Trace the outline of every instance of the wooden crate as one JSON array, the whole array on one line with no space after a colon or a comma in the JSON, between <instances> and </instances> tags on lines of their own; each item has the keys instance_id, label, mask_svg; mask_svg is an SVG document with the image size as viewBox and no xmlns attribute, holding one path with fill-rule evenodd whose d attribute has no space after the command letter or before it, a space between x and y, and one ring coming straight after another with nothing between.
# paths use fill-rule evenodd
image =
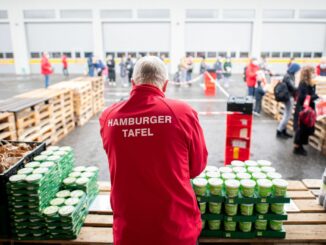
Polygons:
<instances>
[{"instance_id":1,"label":"wooden crate","mask_svg":"<svg viewBox=\"0 0 326 245\"><path fill-rule=\"evenodd\" d=\"M276 118L278 114L278 104L275 99L274 95L271 93L267 92L263 98L262 103L262 108L265 113L273 117L274 118Z\"/></svg>"},{"instance_id":2,"label":"wooden crate","mask_svg":"<svg viewBox=\"0 0 326 245\"><path fill-rule=\"evenodd\" d=\"M309 145L316 149L317 150L322 152L323 154L326 147L326 120L324 119L321 120L316 122L314 135L310 136L309 139Z\"/></svg>"},{"instance_id":3,"label":"wooden crate","mask_svg":"<svg viewBox=\"0 0 326 245\"><path fill-rule=\"evenodd\" d=\"M94 115L99 112L103 109L105 104L104 95L104 91L100 91L96 92L93 91L93 113Z\"/></svg>"},{"instance_id":4,"label":"wooden crate","mask_svg":"<svg viewBox=\"0 0 326 245\"><path fill-rule=\"evenodd\" d=\"M326 94L326 77L325 77L320 76L315 79L316 85L316 93L320 96L325 96Z\"/></svg>"},{"instance_id":5,"label":"wooden crate","mask_svg":"<svg viewBox=\"0 0 326 245\"><path fill-rule=\"evenodd\" d=\"M17 139L16 130L16 126L14 114L12 113L5 112L3 113L0 112L0 140L15 140Z\"/></svg>"},{"instance_id":6,"label":"wooden crate","mask_svg":"<svg viewBox=\"0 0 326 245\"><path fill-rule=\"evenodd\" d=\"M77 81L71 80L73 81L63 82L50 86L50 89L59 89L68 88L72 90L73 92L73 101L74 117L76 124L80 126L85 124L91 117L93 115L89 115L89 111L92 111L93 104L92 89L92 82L90 81ZM68 104L69 100L66 101L68 101L66 105L65 111L66 111L68 115L71 110L71 107L69 103Z\"/></svg>"}]
</instances>

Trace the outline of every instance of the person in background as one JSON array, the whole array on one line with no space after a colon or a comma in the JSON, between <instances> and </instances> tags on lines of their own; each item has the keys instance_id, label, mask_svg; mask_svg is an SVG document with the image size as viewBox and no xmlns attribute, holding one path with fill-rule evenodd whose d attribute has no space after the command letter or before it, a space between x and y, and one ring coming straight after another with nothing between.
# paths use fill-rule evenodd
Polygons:
<instances>
[{"instance_id":1,"label":"person in background","mask_svg":"<svg viewBox=\"0 0 326 245\"><path fill-rule=\"evenodd\" d=\"M214 65L214 69L216 73L216 77L217 81L221 80L223 77L223 65L221 61L220 57L218 57Z\"/></svg>"},{"instance_id":2,"label":"person in background","mask_svg":"<svg viewBox=\"0 0 326 245\"><path fill-rule=\"evenodd\" d=\"M186 57L184 57L180 60L180 64L178 65L178 69L180 72L180 84L183 84L186 80L188 65L187 67L187 62Z\"/></svg>"},{"instance_id":3,"label":"person in background","mask_svg":"<svg viewBox=\"0 0 326 245\"><path fill-rule=\"evenodd\" d=\"M92 54L90 54L87 58L88 72L88 76L93 77L94 75L95 64L94 63L94 58Z\"/></svg>"},{"instance_id":4,"label":"person in background","mask_svg":"<svg viewBox=\"0 0 326 245\"><path fill-rule=\"evenodd\" d=\"M202 57L201 60L200 65L199 74L204 74L207 70L207 66L205 57Z\"/></svg>"},{"instance_id":5,"label":"person in background","mask_svg":"<svg viewBox=\"0 0 326 245\"><path fill-rule=\"evenodd\" d=\"M113 212L113 241L115 245L195 245L202 229L201 215L190 180L200 174L205 168L207 161L207 150L204 135L198 119L198 113L187 104L181 101L169 99L165 97L168 80L168 73L165 65L158 57L146 56L138 61L135 66L132 79L132 91L128 100L119 102L104 110L99 120L101 128L100 132L104 149L108 158L111 181L111 188L110 199Z\"/></svg>"},{"instance_id":6,"label":"person in background","mask_svg":"<svg viewBox=\"0 0 326 245\"><path fill-rule=\"evenodd\" d=\"M223 67L224 71L224 85L226 88L229 87L229 81L232 74L232 65L231 58L229 57L227 57L225 62L224 63Z\"/></svg>"},{"instance_id":7,"label":"person in background","mask_svg":"<svg viewBox=\"0 0 326 245\"><path fill-rule=\"evenodd\" d=\"M120 75L122 83L122 84L124 87L128 87L127 75L127 71L126 66L125 56L122 56L121 59L119 66L120 66Z\"/></svg>"},{"instance_id":8,"label":"person in background","mask_svg":"<svg viewBox=\"0 0 326 245\"><path fill-rule=\"evenodd\" d=\"M131 80L134 67L134 63L131 55L128 55L128 57L126 63L126 68L128 76L128 80L129 84L131 84Z\"/></svg>"},{"instance_id":9,"label":"person in background","mask_svg":"<svg viewBox=\"0 0 326 245\"><path fill-rule=\"evenodd\" d=\"M101 59L98 58L95 64L95 68L97 71L97 76L100 76L98 77L102 76L102 74L105 68L105 66Z\"/></svg>"},{"instance_id":10,"label":"person in background","mask_svg":"<svg viewBox=\"0 0 326 245\"><path fill-rule=\"evenodd\" d=\"M161 54L160 57L161 60L165 63L166 56L164 55L166 54Z\"/></svg>"},{"instance_id":11,"label":"person in background","mask_svg":"<svg viewBox=\"0 0 326 245\"><path fill-rule=\"evenodd\" d=\"M255 89L255 103L253 115L260 116L262 104L262 100L264 95L265 95L265 91L264 88L266 84L266 79L264 71L258 71L257 74L257 86Z\"/></svg>"},{"instance_id":12,"label":"person in background","mask_svg":"<svg viewBox=\"0 0 326 245\"><path fill-rule=\"evenodd\" d=\"M300 65L296 63L292 63L288 69L286 74L283 78L282 82L286 84L288 92L288 100L281 103L284 103L284 110L282 119L279 124L277 128L276 136L279 138L288 139L286 138L290 138L294 137L291 134L287 133L286 128L292 114L292 107L293 103L292 102L292 98L294 98L296 94L295 80L295 76L300 70Z\"/></svg>"},{"instance_id":13,"label":"person in background","mask_svg":"<svg viewBox=\"0 0 326 245\"><path fill-rule=\"evenodd\" d=\"M261 59L261 61L259 65L260 69L261 70L265 73L266 81L270 82L268 81L270 81L270 77L274 75L273 74L270 68L269 67L267 59L265 56L262 56Z\"/></svg>"},{"instance_id":14,"label":"person in background","mask_svg":"<svg viewBox=\"0 0 326 245\"><path fill-rule=\"evenodd\" d=\"M315 101L319 98L316 92L316 87L314 83L315 70L312 66L306 66L302 68L300 76L300 81L299 86L297 92L297 101L295 109L294 120L294 128L295 132L294 147L293 152L294 154L306 156L307 152L302 145L308 144L308 140L309 136L313 135L315 129L314 126L310 127L306 125L300 121L300 112L304 110L304 106L305 102L315 111ZM311 99L306 101L308 95Z\"/></svg>"},{"instance_id":15,"label":"person in background","mask_svg":"<svg viewBox=\"0 0 326 245\"><path fill-rule=\"evenodd\" d=\"M255 90L257 79L257 72L259 71L259 67L258 62L256 58L252 58L250 61L250 62L245 71L246 82L248 90L248 96L250 96L254 97L255 95Z\"/></svg>"},{"instance_id":16,"label":"person in background","mask_svg":"<svg viewBox=\"0 0 326 245\"><path fill-rule=\"evenodd\" d=\"M108 76L109 84L111 84L111 81L113 86L116 86L116 78L115 65L115 61L112 55L108 55L107 58L106 62L108 70Z\"/></svg>"},{"instance_id":17,"label":"person in background","mask_svg":"<svg viewBox=\"0 0 326 245\"><path fill-rule=\"evenodd\" d=\"M188 56L186 60L187 67L186 76L186 80L187 82L191 81L192 77L193 69L193 60L192 56Z\"/></svg>"},{"instance_id":18,"label":"person in background","mask_svg":"<svg viewBox=\"0 0 326 245\"><path fill-rule=\"evenodd\" d=\"M62 56L61 62L62 60L63 70L63 74L66 79L69 78L68 65L67 57L64 53Z\"/></svg>"},{"instance_id":19,"label":"person in background","mask_svg":"<svg viewBox=\"0 0 326 245\"><path fill-rule=\"evenodd\" d=\"M326 57L323 57L320 62L321 63L317 65L316 70L316 75L321 76L326 76Z\"/></svg>"},{"instance_id":20,"label":"person in background","mask_svg":"<svg viewBox=\"0 0 326 245\"><path fill-rule=\"evenodd\" d=\"M41 65L41 72L43 76L44 74L44 80L45 88L49 88L48 87L50 83L50 76L53 72L53 69L49 60L49 54L47 52L43 52L42 56Z\"/></svg>"}]
</instances>

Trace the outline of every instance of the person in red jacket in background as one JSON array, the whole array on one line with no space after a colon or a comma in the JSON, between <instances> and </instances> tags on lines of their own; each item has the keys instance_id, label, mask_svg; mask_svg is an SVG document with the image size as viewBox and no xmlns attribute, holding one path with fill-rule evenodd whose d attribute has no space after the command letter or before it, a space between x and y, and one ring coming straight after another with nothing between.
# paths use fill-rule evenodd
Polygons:
<instances>
[{"instance_id":1,"label":"person in red jacket in background","mask_svg":"<svg viewBox=\"0 0 326 245\"><path fill-rule=\"evenodd\" d=\"M62 56L63 73L63 74L65 78L68 78L69 77L68 68L68 64L67 57L64 53Z\"/></svg>"},{"instance_id":2,"label":"person in red jacket in background","mask_svg":"<svg viewBox=\"0 0 326 245\"><path fill-rule=\"evenodd\" d=\"M44 74L45 82L45 87L46 89L49 85L50 81L50 76L53 72L52 66L51 65L49 61L49 54L47 52L43 52L41 63L41 72L43 76Z\"/></svg>"},{"instance_id":3,"label":"person in red jacket in background","mask_svg":"<svg viewBox=\"0 0 326 245\"><path fill-rule=\"evenodd\" d=\"M201 231L202 226L200 213L196 199L190 180L198 175L204 170L207 160L207 151L202 129L199 123L197 112L188 105L183 102L166 98L164 94L166 90L168 77L165 64L158 57L147 56L140 59L135 65L132 78L133 87L129 99L115 104L105 110L100 117L101 133L104 148L108 157L111 180L111 197L110 201L114 216L113 229L114 245L133 245L137 244L148 245L195 245Z\"/></svg>"},{"instance_id":4,"label":"person in red jacket in background","mask_svg":"<svg viewBox=\"0 0 326 245\"><path fill-rule=\"evenodd\" d=\"M316 75L321 76L326 76L326 58L322 58L320 64L317 65L316 70Z\"/></svg>"},{"instance_id":5,"label":"person in red jacket in background","mask_svg":"<svg viewBox=\"0 0 326 245\"><path fill-rule=\"evenodd\" d=\"M250 62L246 69L246 81L248 89L248 95L253 97L255 94L255 89L257 81L257 73L259 69L259 64L257 59L256 58L252 58L250 61Z\"/></svg>"}]
</instances>

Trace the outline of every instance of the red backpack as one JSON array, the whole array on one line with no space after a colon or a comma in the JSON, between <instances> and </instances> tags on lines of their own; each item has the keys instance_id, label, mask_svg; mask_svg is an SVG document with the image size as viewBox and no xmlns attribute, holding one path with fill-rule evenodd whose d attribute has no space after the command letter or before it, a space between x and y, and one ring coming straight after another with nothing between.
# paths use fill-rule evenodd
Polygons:
<instances>
[{"instance_id":1,"label":"red backpack","mask_svg":"<svg viewBox=\"0 0 326 245\"><path fill-rule=\"evenodd\" d=\"M309 95L307 95L305 99L303 107L305 108L299 113L299 121L300 125L301 123L305 126L311 128L315 126L317 115L316 117L316 113L313 108L310 107L311 96Z\"/></svg>"}]
</instances>

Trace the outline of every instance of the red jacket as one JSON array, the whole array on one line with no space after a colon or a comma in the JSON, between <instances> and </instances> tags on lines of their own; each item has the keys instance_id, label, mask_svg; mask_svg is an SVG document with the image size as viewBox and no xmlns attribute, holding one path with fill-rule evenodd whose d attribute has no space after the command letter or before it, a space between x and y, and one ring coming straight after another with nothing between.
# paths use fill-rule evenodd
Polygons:
<instances>
[{"instance_id":1,"label":"red jacket","mask_svg":"<svg viewBox=\"0 0 326 245\"><path fill-rule=\"evenodd\" d=\"M190 179L200 174L206 166L207 156L206 146L202 130L198 120L197 113L189 106L183 102L165 98L163 92L151 85L138 85L133 88L130 98L126 101L115 104L104 111L100 117L101 133L104 148L108 157L112 188L111 197L111 204L114 215L113 235L115 245L194 245L201 231L201 218L194 192L191 186Z\"/></svg>"},{"instance_id":2,"label":"red jacket","mask_svg":"<svg viewBox=\"0 0 326 245\"><path fill-rule=\"evenodd\" d=\"M259 66L255 65L252 63L250 63L247 68L246 71L246 82L248 87L255 87L256 85L257 80L256 78L257 74L255 73L259 70Z\"/></svg>"},{"instance_id":3,"label":"red jacket","mask_svg":"<svg viewBox=\"0 0 326 245\"><path fill-rule=\"evenodd\" d=\"M62 56L62 60L63 68L66 68L64 69L68 68L68 65L67 58L64 54L64 56Z\"/></svg>"},{"instance_id":4,"label":"red jacket","mask_svg":"<svg viewBox=\"0 0 326 245\"><path fill-rule=\"evenodd\" d=\"M44 75L48 75L52 74L52 68L50 63L47 57L43 56L41 62L41 73Z\"/></svg>"}]
</instances>

